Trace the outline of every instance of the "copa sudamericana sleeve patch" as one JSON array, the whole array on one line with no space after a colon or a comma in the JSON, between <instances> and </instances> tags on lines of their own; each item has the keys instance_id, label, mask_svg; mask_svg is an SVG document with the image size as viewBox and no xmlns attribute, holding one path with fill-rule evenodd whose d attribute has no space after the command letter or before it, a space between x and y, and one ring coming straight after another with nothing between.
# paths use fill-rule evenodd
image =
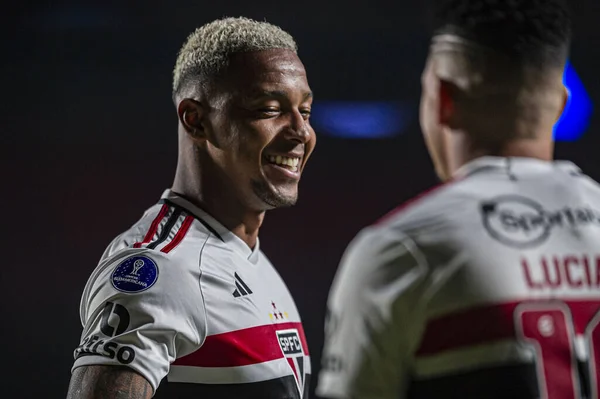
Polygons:
<instances>
[{"instance_id":1,"label":"copa sudamericana sleeve patch","mask_svg":"<svg viewBox=\"0 0 600 399\"><path fill-rule=\"evenodd\" d=\"M111 275L111 282L113 287L117 290L126 293L137 293L145 291L151 288L157 282L159 272L155 261L146 256L132 256L120 262Z\"/></svg>"}]
</instances>

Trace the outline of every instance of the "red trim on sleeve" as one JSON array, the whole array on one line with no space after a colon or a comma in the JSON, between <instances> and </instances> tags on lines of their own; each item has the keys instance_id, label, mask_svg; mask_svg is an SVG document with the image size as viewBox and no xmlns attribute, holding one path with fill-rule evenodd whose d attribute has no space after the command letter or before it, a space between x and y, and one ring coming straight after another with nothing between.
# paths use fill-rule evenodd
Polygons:
<instances>
[{"instance_id":1,"label":"red trim on sleeve","mask_svg":"<svg viewBox=\"0 0 600 399\"><path fill-rule=\"evenodd\" d=\"M182 241L190 227L194 219L194 216L187 216L184 220L180 228L171 242L166 245L166 246L160 250L165 253L169 253L172 250Z\"/></svg>"},{"instance_id":2,"label":"red trim on sleeve","mask_svg":"<svg viewBox=\"0 0 600 399\"><path fill-rule=\"evenodd\" d=\"M142 242L136 242L133 246L133 248L139 248L143 245L148 244L156 233L158 229L160 223L167 213L170 207L164 203L161 209L156 217L153 221L151 225Z\"/></svg>"}]
</instances>

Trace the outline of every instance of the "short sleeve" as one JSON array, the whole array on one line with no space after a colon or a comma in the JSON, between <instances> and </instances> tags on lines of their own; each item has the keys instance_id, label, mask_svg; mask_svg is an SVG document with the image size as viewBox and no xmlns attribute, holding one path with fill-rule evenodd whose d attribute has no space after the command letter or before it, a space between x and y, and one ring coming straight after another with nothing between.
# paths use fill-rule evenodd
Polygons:
<instances>
[{"instance_id":1,"label":"short sleeve","mask_svg":"<svg viewBox=\"0 0 600 399\"><path fill-rule=\"evenodd\" d=\"M87 283L81 302L81 319L84 328L79 346L75 349L73 370L78 367L92 365L113 365L130 367L146 378L155 391L163 378L167 375L171 363L178 357L191 352L200 346L205 336L205 311L198 278L167 254L147 249L125 249L100 264Z\"/></svg>"},{"instance_id":2,"label":"short sleeve","mask_svg":"<svg viewBox=\"0 0 600 399\"><path fill-rule=\"evenodd\" d=\"M322 358L323 363L317 390L319 396L328 398L395 399L404 397L403 393L407 388L412 353L420 335L423 323L420 297L426 284L427 266L424 258L413 242L401 232L370 229L363 230L348 247L342 259L331 289L328 304L325 345Z\"/></svg>"}]
</instances>

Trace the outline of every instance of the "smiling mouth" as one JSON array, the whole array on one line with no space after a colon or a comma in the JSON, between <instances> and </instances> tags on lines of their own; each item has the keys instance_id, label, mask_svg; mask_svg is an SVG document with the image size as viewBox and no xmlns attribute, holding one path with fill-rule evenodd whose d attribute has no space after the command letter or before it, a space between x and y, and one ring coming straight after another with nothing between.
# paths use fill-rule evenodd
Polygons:
<instances>
[{"instance_id":1,"label":"smiling mouth","mask_svg":"<svg viewBox=\"0 0 600 399\"><path fill-rule=\"evenodd\" d=\"M301 157L290 157L278 155L267 155L265 157L268 163L284 168L293 172L298 172L298 166L301 160Z\"/></svg>"}]
</instances>

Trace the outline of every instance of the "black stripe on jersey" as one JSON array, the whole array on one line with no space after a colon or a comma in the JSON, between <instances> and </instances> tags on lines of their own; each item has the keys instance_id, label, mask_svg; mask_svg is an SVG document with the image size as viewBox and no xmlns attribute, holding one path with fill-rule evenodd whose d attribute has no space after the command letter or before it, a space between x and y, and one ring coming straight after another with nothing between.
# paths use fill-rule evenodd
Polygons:
<instances>
[{"instance_id":1,"label":"black stripe on jersey","mask_svg":"<svg viewBox=\"0 0 600 399\"><path fill-rule=\"evenodd\" d=\"M186 209L177 204L176 204L171 201L166 199L163 199L158 202L161 204L167 204L177 209L181 209L184 210L205 226L209 231L219 239L222 241L224 241L223 239L212 226L205 221L203 220L199 217Z\"/></svg>"},{"instance_id":2,"label":"black stripe on jersey","mask_svg":"<svg viewBox=\"0 0 600 399\"><path fill-rule=\"evenodd\" d=\"M582 398L591 398L590 387L591 389L590 372L587 362L577 361L578 376L580 380Z\"/></svg>"},{"instance_id":3,"label":"black stripe on jersey","mask_svg":"<svg viewBox=\"0 0 600 399\"><path fill-rule=\"evenodd\" d=\"M244 290L240 290L242 291L246 291L249 295L250 294L254 293L252 291L236 272L234 272L234 276L236 281L236 286L238 282L243 286ZM239 289L239 286L238 287Z\"/></svg>"},{"instance_id":4,"label":"black stripe on jersey","mask_svg":"<svg viewBox=\"0 0 600 399\"><path fill-rule=\"evenodd\" d=\"M148 244L147 249L154 249L168 238L170 232L173 228L179 217L181 216L182 210L178 208L174 208L174 210L164 227L159 237L155 241Z\"/></svg>"},{"instance_id":5,"label":"black stripe on jersey","mask_svg":"<svg viewBox=\"0 0 600 399\"><path fill-rule=\"evenodd\" d=\"M97 353L93 352L85 352L82 348L80 351L76 353L75 357L75 361L76 360L82 357L89 356L99 356Z\"/></svg>"},{"instance_id":6,"label":"black stripe on jersey","mask_svg":"<svg viewBox=\"0 0 600 399\"><path fill-rule=\"evenodd\" d=\"M528 364L508 365L476 370L463 373L425 379L412 380L407 398L412 399L464 399L468 398L487 399L534 399L540 397L535 364Z\"/></svg>"},{"instance_id":7,"label":"black stripe on jersey","mask_svg":"<svg viewBox=\"0 0 600 399\"><path fill-rule=\"evenodd\" d=\"M239 295L239 294L244 295L248 295L248 292L239 284L237 280L235 282L236 287L239 292L238 297ZM235 297L235 292L234 295Z\"/></svg>"},{"instance_id":8,"label":"black stripe on jersey","mask_svg":"<svg viewBox=\"0 0 600 399\"><path fill-rule=\"evenodd\" d=\"M154 399L193 398L261 399L309 399L310 375L306 375L304 385L303 396L300 397L294 376L289 375L284 377L265 381L251 383L229 384L211 384L179 383L169 382L165 378L155 393Z\"/></svg>"},{"instance_id":9,"label":"black stripe on jersey","mask_svg":"<svg viewBox=\"0 0 600 399\"><path fill-rule=\"evenodd\" d=\"M305 376L304 371L304 358L299 358L297 364L298 362L298 375L300 376L304 376L307 378L310 376L308 375ZM304 383L305 387L305 392L308 388L308 386L306 384L306 382L302 381ZM305 397L306 395L306 391L304 395Z\"/></svg>"}]
</instances>

